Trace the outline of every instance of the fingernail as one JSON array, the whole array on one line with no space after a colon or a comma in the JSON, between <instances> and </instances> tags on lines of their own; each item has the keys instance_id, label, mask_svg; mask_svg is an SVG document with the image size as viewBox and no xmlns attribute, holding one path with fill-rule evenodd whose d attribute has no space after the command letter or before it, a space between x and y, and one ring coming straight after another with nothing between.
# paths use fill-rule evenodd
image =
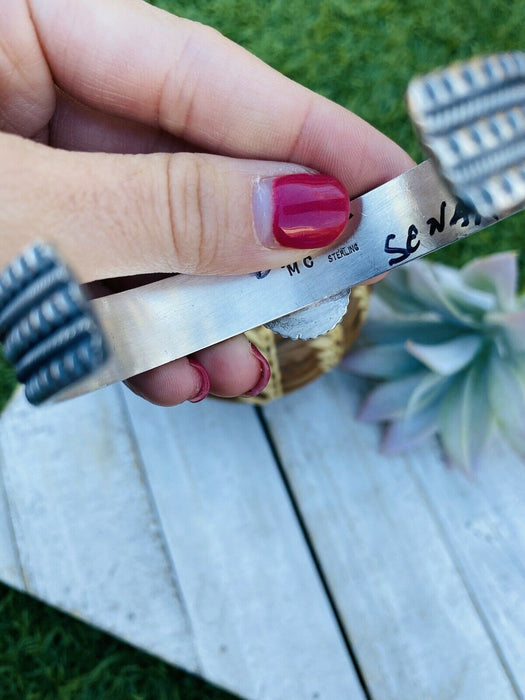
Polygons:
<instances>
[{"instance_id":1,"label":"fingernail","mask_svg":"<svg viewBox=\"0 0 525 700\"><path fill-rule=\"evenodd\" d=\"M190 402L195 403L199 402L206 398L210 391L210 379L208 374L206 370L202 364L195 360L189 358L189 364L199 373L200 377L200 387L198 391L193 398L189 399Z\"/></svg>"},{"instance_id":2,"label":"fingernail","mask_svg":"<svg viewBox=\"0 0 525 700\"><path fill-rule=\"evenodd\" d=\"M348 222L350 206L349 197L343 185L334 177L316 173L294 173L276 177L262 178L256 181L254 188L253 203L255 231L259 239L266 247L273 248L280 246L302 249L308 249L327 246L335 241L345 228Z\"/></svg>"},{"instance_id":3,"label":"fingernail","mask_svg":"<svg viewBox=\"0 0 525 700\"><path fill-rule=\"evenodd\" d=\"M271 376L271 369L267 360L255 345L250 344L252 353L260 363L260 375L258 380L251 390L245 393L244 396L249 397L253 397L258 395L266 388Z\"/></svg>"}]
</instances>

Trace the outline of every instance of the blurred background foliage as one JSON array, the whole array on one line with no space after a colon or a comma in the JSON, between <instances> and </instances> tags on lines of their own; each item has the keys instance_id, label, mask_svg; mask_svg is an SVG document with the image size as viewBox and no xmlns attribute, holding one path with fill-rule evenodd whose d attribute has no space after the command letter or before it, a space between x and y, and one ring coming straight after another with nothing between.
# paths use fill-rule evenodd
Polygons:
<instances>
[{"instance_id":1,"label":"blurred background foliage","mask_svg":"<svg viewBox=\"0 0 525 700\"><path fill-rule=\"evenodd\" d=\"M402 146L418 161L423 158L407 116L403 97L408 82L413 76L470 56L525 48L525 0L441 0L437 3L426 0L212 0L156 0L152 3L174 13L211 25L289 77L359 114ZM0 586L0 697L4 699L153 698L189 699L230 697L189 675L174 669L20 594ZM525 225L524 213L435 254L433 258L458 266L476 256L500 250L522 250ZM0 357L0 411L14 387L14 375ZM522 288L525 268L522 253L520 263Z\"/></svg>"}]
</instances>

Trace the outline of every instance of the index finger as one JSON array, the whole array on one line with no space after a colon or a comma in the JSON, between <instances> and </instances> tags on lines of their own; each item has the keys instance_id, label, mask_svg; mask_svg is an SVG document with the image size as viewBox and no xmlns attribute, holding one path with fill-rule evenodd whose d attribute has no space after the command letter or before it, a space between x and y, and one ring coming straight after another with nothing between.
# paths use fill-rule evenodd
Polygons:
<instances>
[{"instance_id":1,"label":"index finger","mask_svg":"<svg viewBox=\"0 0 525 700\"><path fill-rule=\"evenodd\" d=\"M111 0L75 3L70 0L27 0L45 56L57 84L74 97L98 109L160 127L204 149L233 156L296 162L333 175L344 182L352 198L412 166L412 160L391 141L357 116L288 79L209 27L174 16L138 0Z\"/></svg>"}]
</instances>

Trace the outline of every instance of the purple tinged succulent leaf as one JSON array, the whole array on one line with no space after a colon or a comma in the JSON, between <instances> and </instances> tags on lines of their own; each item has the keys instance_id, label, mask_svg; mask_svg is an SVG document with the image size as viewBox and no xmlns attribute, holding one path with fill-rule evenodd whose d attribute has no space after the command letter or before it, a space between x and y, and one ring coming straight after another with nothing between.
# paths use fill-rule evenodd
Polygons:
<instances>
[{"instance_id":1,"label":"purple tinged succulent leaf","mask_svg":"<svg viewBox=\"0 0 525 700\"><path fill-rule=\"evenodd\" d=\"M371 422L380 422L395 419L402 416L413 392L421 382L428 374L427 372L420 372L396 380L383 383L373 388L366 396L359 409L358 418L361 420Z\"/></svg>"},{"instance_id":2,"label":"purple tinged succulent leaf","mask_svg":"<svg viewBox=\"0 0 525 700\"><path fill-rule=\"evenodd\" d=\"M400 377L421 369L421 364L406 351L403 344L386 344L382 345L371 346L355 350L346 355L341 364L342 367L358 375L374 379L388 379Z\"/></svg>"},{"instance_id":3,"label":"purple tinged succulent leaf","mask_svg":"<svg viewBox=\"0 0 525 700\"><path fill-rule=\"evenodd\" d=\"M447 391L441 402L439 414L439 432L444 448L454 463L467 472L471 472L476 467L489 435L492 422L491 406L488 395L487 375L482 364L478 363L460 375Z\"/></svg>"},{"instance_id":4,"label":"purple tinged succulent leaf","mask_svg":"<svg viewBox=\"0 0 525 700\"><path fill-rule=\"evenodd\" d=\"M470 364L483 345L483 339L480 335L466 334L451 340L433 345L417 343L408 340L405 345L407 351L432 371L443 376L448 376L456 373Z\"/></svg>"},{"instance_id":5,"label":"purple tinged succulent leaf","mask_svg":"<svg viewBox=\"0 0 525 700\"><path fill-rule=\"evenodd\" d=\"M439 403L437 402L429 406L424 410L415 414L408 415L404 415L398 420L388 425L384 432L381 445L381 452L386 455L394 455L421 444L425 440L433 436L437 431L438 425Z\"/></svg>"},{"instance_id":6,"label":"purple tinged succulent leaf","mask_svg":"<svg viewBox=\"0 0 525 700\"><path fill-rule=\"evenodd\" d=\"M489 364L488 381L490 403L500 429L509 442L520 455L525 457L525 360L522 367L517 363L500 358L497 353L493 353Z\"/></svg>"},{"instance_id":7,"label":"purple tinged succulent leaf","mask_svg":"<svg viewBox=\"0 0 525 700\"><path fill-rule=\"evenodd\" d=\"M466 284L477 289L491 292L495 294L500 308L504 310L510 310L515 307L518 281L518 268L517 261L518 257L516 251L509 251L491 255L473 260L462 268L461 275Z\"/></svg>"}]
</instances>

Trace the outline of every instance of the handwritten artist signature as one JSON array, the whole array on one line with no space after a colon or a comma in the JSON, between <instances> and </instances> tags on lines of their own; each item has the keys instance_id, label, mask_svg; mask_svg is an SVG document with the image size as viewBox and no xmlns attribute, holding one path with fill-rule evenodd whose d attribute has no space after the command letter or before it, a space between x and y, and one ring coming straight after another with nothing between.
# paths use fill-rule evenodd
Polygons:
<instances>
[{"instance_id":1,"label":"handwritten artist signature","mask_svg":"<svg viewBox=\"0 0 525 700\"><path fill-rule=\"evenodd\" d=\"M403 247L393 246L390 243L396 239L396 234L390 234L386 237L384 249L387 254L394 255L389 261L390 266L401 263L408 259L419 247L421 242L419 238L420 233L418 228L413 224L409 226ZM470 225L470 219L474 216L474 225L480 226L482 222L482 217L473 211L463 201L458 201L455 206L454 212L449 221L449 226L454 226L461 222L460 227L466 227ZM446 224L446 216L447 202L441 201L439 218L432 217L427 220L428 234L432 236L437 233L443 232ZM498 216L493 218L497 220Z\"/></svg>"}]
</instances>

